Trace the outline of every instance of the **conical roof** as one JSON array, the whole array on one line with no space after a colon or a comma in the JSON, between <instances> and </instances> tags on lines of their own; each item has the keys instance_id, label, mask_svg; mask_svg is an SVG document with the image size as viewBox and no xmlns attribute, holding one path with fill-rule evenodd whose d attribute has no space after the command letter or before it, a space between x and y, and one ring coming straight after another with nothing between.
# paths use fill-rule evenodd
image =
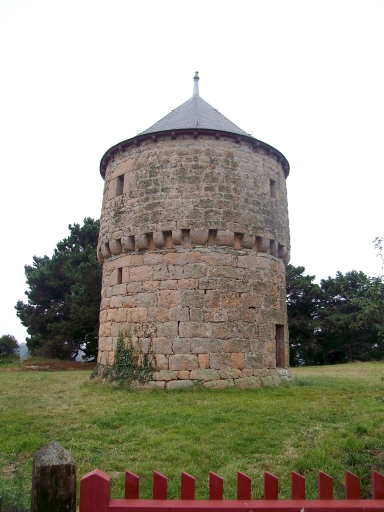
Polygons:
<instances>
[{"instance_id":1,"label":"conical roof","mask_svg":"<svg viewBox=\"0 0 384 512\"><path fill-rule=\"evenodd\" d=\"M284 155L268 144L256 139L233 123L210 105L199 96L199 79L197 71L194 80L193 96L184 103L146 130L131 138L121 142L111 147L103 156L100 163L100 173L104 179L107 167L117 153L124 151L131 145L139 146L149 140L156 142L160 134L170 136L174 139L181 134L192 134L196 138L201 135L210 135L214 130L216 139L220 139L221 136L229 137L235 139L238 144L242 141L249 143L253 150L262 149L270 155L275 157L277 161L282 162L282 167L286 177L289 175L289 164Z\"/></svg>"},{"instance_id":2,"label":"conical roof","mask_svg":"<svg viewBox=\"0 0 384 512\"><path fill-rule=\"evenodd\" d=\"M147 134L170 130L189 129L207 129L233 133L241 135L250 135L233 123L210 105L205 100L199 96L198 80L199 80L197 71L194 78L194 93L192 97L149 128L140 134Z\"/></svg>"}]
</instances>

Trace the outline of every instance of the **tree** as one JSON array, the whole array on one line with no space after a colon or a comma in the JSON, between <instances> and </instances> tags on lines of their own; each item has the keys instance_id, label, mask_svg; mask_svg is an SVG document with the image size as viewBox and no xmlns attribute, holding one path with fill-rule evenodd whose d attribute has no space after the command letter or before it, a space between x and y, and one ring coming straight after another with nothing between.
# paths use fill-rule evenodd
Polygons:
<instances>
[{"instance_id":1,"label":"tree","mask_svg":"<svg viewBox=\"0 0 384 512\"><path fill-rule=\"evenodd\" d=\"M375 326L378 331L378 336L384 339L384 284L382 275L371 279L371 283L368 289L360 296L352 298L352 303L359 308L356 320L352 325L353 329L358 330L362 328L368 329ZM384 352L382 352L382 357L384 357Z\"/></svg>"},{"instance_id":2,"label":"tree","mask_svg":"<svg viewBox=\"0 0 384 512\"><path fill-rule=\"evenodd\" d=\"M384 284L381 276L374 278L366 276L363 272L352 271L345 274L337 272L335 278L322 279L320 286L314 283L315 276L304 275L305 268L287 265L286 271L287 289L287 307L290 342L290 362L292 366L303 365L326 364L346 361L380 359L384 357Z\"/></svg>"},{"instance_id":3,"label":"tree","mask_svg":"<svg viewBox=\"0 0 384 512\"><path fill-rule=\"evenodd\" d=\"M375 293L379 284L382 290L381 279L368 277L362 272L353 270L344 274L338 271L335 278L321 279L321 286L323 293L322 304L318 311L321 329L317 334L318 343L321 348L322 354L318 362L325 363L359 360L368 360L382 357L384 348L383 338L380 334L379 325L384 322L384 312L376 308L374 314L371 306L364 313L363 308Z\"/></svg>"},{"instance_id":4,"label":"tree","mask_svg":"<svg viewBox=\"0 0 384 512\"><path fill-rule=\"evenodd\" d=\"M316 334L319 328L318 309L321 303L322 293L320 286L314 283L315 276L304 275L305 268L301 266L297 267L289 264L286 269L287 309L289 330L290 348L290 362L291 366L310 365L314 363L320 350L317 345Z\"/></svg>"},{"instance_id":5,"label":"tree","mask_svg":"<svg viewBox=\"0 0 384 512\"><path fill-rule=\"evenodd\" d=\"M9 335L3 335L0 339L0 359L17 358L19 357L19 347L16 339L14 336L7 334Z\"/></svg>"},{"instance_id":6,"label":"tree","mask_svg":"<svg viewBox=\"0 0 384 512\"><path fill-rule=\"evenodd\" d=\"M87 217L81 227L79 224L69 225L70 235L58 243L51 259L47 256L40 257L34 256L32 265L25 265L25 274L29 290L25 292L28 298L28 303L18 301L15 307L19 318L30 336L26 341L30 353L63 359L75 358L81 348L87 357L96 357L97 351L101 281L101 269L96 258L96 251L99 228L99 222Z\"/></svg>"},{"instance_id":7,"label":"tree","mask_svg":"<svg viewBox=\"0 0 384 512\"><path fill-rule=\"evenodd\" d=\"M375 326L378 332L379 341L374 348L374 358L384 358L384 349L382 340L384 339L384 285L383 276L379 275L378 277L370 278L370 285L362 295L357 297L353 297L352 301L355 306L359 307L359 310L356 321L352 327L356 330L363 328L367 329L370 327ZM383 238L377 237L373 242L378 256L381 260L382 265L380 269L384 270Z\"/></svg>"}]
</instances>

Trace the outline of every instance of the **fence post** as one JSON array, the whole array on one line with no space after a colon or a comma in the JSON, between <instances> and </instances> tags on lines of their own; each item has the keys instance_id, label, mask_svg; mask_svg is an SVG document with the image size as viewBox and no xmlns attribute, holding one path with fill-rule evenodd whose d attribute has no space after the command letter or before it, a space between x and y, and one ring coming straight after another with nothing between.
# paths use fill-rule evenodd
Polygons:
<instances>
[{"instance_id":1,"label":"fence post","mask_svg":"<svg viewBox=\"0 0 384 512\"><path fill-rule=\"evenodd\" d=\"M80 483L80 505L79 512L107 512L110 498L110 485L111 477L98 469L97 469L83 476Z\"/></svg>"},{"instance_id":2,"label":"fence post","mask_svg":"<svg viewBox=\"0 0 384 512\"><path fill-rule=\"evenodd\" d=\"M56 441L53 441L42 448L35 453L33 457L32 496L31 512L75 512L76 508L76 465L70 453L66 450Z\"/></svg>"}]
</instances>

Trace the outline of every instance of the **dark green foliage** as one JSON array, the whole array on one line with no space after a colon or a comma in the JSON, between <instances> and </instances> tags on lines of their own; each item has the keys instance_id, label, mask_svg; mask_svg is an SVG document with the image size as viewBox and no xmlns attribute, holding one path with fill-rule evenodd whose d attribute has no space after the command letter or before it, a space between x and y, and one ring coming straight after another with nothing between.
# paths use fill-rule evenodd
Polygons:
<instances>
[{"instance_id":1,"label":"dark green foliage","mask_svg":"<svg viewBox=\"0 0 384 512\"><path fill-rule=\"evenodd\" d=\"M3 335L0 339L0 364L11 362L15 360L15 359L19 359L19 347L17 341L15 337L11 335Z\"/></svg>"},{"instance_id":2,"label":"dark green foliage","mask_svg":"<svg viewBox=\"0 0 384 512\"><path fill-rule=\"evenodd\" d=\"M19 350L17 341L15 337L11 335L7 334L9 335L3 335L0 339L0 356L18 356Z\"/></svg>"},{"instance_id":3,"label":"dark green foliage","mask_svg":"<svg viewBox=\"0 0 384 512\"><path fill-rule=\"evenodd\" d=\"M373 314L370 322L359 321L363 312L362 308L363 304L372 293L378 278L370 278L363 273L353 270L344 274L338 271L335 278L321 279L321 287L324 293L322 305L318 312L320 320L321 330L317 335L318 343L321 347L323 353L319 358L319 363L343 362L357 360L370 360L383 357L383 340L377 322L383 321L384 317L383 310L378 315L375 323Z\"/></svg>"},{"instance_id":4,"label":"dark green foliage","mask_svg":"<svg viewBox=\"0 0 384 512\"><path fill-rule=\"evenodd\" d=\"M153 373L156 369L154 365L154 356L151 341L147 351L143 352L142 346L139 339L137 350L135 349L130 336L126 336L120 331L118 336L114 362L112 366L98 364L90 377L93 378L100 374L102 378L107 378L114 382L129 387L133 381L143 384L152 379Z\"/></svg>"},{"instance_id":5,"label":"dark green foliage","mask_svg":"<svg viewBox=\"0 0 384 512\"><path fill-rule=\"evenodd\" d=\"M384 286L381 277L372 278L354 270L345 274L337 272L335 277L321 280L320 286L314 283L315 276L304 275L305 268L287 265L287 305L290 336L290 362L292 366L337 363L358 360L364 361L384 358Z\"/></svg>"},{"instance_id":6,"label":"dark green foliage","mask_svg":"<svg viewBox=\"0 0 384 512\"><path fill-rule=\"evenodd\" d=\"M290 362L291 366L300 366L304 364L314 364L319 349L316 342L316 333L319 328L318 316L317 311L321 303L322 293L320 286L314 283L315 276L304 275L305 267L296 267L290 264L286 266L287 300L287 310L289 327L290 349Z\"/></svg>"},{"instance_id":7,"label":"dark green foliage","mask_svg":"<svg viewBox=\"0 0 384 512\"><path fill-rule=\"evenodd\" d=\"M31 336L26 340L30 354L63 359L75 358L80 348L84 349L86 357L95 357L97 353L101 281L101 269L96 258L96 251L99 228L99 222L87 217L82 227L78 224L69 225L70 235L58 243L51 258L33 256L33 266L25 265L25 274L29 290L25 292L28 298L28 304L18 300L16 307L17 315Z\"/></svg>"},{"instance_id":8,"label":"dark green foliage","mask_svg":"<svg viewBox=\"0 0 384 512\"><path fill-rule=\"evenodd\" d=\"M354 324L354 328L366 328L370 326L375 325L381 338L384 338L384 317L383 313L384 309L384 287L383 276L379 276L375 278L370 278L371 282L370 285L363 294L352 299L354 305L359 306L359 311L356 322ZM382 266L382 270L384 270L384 259L382 243L384 239L377 237L374 242L377 255L381 260ZM384 353L380 356L384 358Z\"/></svg>"}]
</instances>

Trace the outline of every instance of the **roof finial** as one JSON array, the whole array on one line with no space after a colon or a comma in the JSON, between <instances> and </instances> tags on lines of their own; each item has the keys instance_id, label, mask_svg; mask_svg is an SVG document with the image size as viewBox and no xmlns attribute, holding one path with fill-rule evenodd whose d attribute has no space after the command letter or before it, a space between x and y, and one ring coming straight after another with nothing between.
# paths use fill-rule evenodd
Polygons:
<instances>
[{"instance_id":1,"label":"roof finial","mask_svg":"<svg viewBox=\"0 0 384 512\"><path fill-rule=\"evenodd\" d=\"M199 80L198 71L195 72L194 81L193 92L193 96L199 96Z\"/></svg>"}]
</instances>

